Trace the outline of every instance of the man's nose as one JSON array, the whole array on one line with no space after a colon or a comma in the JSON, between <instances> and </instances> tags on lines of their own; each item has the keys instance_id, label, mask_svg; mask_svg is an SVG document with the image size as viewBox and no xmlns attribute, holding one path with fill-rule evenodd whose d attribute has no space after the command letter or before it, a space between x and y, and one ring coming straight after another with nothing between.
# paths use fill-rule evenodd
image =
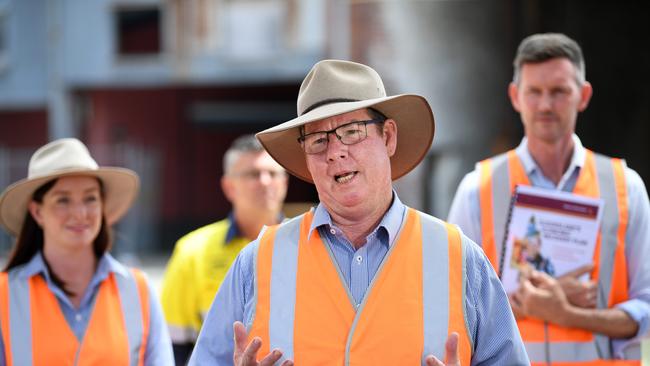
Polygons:
<instances>
[{"instance_id":1,"label":"man's nose","mask_svg":"<svg viewBox=\"0 0 650 366\"><path fill-rule=\"evenodd\" d=\"M348 150L348 146L342 143L336 134L333 132L328 134L328 138L327 155L328 160L334 160L340 158L346 158Z\"/></svg>"},{"instance_id":2,"label":"man's nose","mask_svg":"<svg viewBox=\"0 0 650 366\"><path fill-rule=\"evenodd\" d=\"M261 184L267 185L271 183L274 177L273 176L274 173L269 171L263 170L262 169L259 173L259 177L258 178Z\"/></svg>"},{"instance_id":3,"label":"man's nose","mask_svg":"<svg viewBox=\"0 0 650 366\"><path fill-rule=\"evenodd\" d=\"M550 94L546 93L543 93L540 98L539 101L538 108L541 110L550 110L553 104L553 98Z\"/></svg>"}]
</instances>

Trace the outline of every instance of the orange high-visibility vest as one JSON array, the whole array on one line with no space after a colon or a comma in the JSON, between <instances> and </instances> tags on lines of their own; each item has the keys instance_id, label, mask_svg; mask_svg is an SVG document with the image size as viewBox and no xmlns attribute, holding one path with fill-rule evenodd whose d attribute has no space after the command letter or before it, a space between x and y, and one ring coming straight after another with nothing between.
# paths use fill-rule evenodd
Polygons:
<instances>
[{"instance_id":1,"label":"orange high-visibility vest","mask_svg":"<svg viewBox=\"0 0 650 366\"><path fill-rule=\"evenodd\" d=\"M628 205L624 171L625 164L624 160L611 158L586 150L585 164L580 171L573 193L590 197L599 197L605 200L603 218L597 239L594 256L594 269L591 274L591 278L598 282L599 289L597 303L599 308L609 308L628 299L627 271L625 253L625 239L628 217ZM639 365L639 360L631 361L611 360L610 338L577 329L572 329L550 324L534 319L524 319L517 322L532 365ZM516 185L531 185L518 155L512 150L496 157L479 162L477 166L479 177L479 196L481 219L481 245L492 264L499 274L501 252L510 201Z\"/></svg>"},{"instance_id":2,"label":"orange high-visibility vest","mask_svg":"<svg viewBox=\"0 0 650 366\"><path fill-rule=\"evenodd\" d=\"M35 275L26 279L18 277L14 271L0 273L0 320L7 366L43 365L143 365L149 329L149 295L144 275L136 270L132 270L127 277L120 274L112 273L100 284L93 310L82 340L78 340L66 321L55 296L49 289L41 275Z\"/></svg>"},{"instance_id":3,"label":"orange high-visibility vest","mask_svg":"<svg viewBox=\"0 0 650 366\"><path fill-rule=\"evenodd\" d=\"M398 237L387 254L358 308L337 268L333 255L316 230L309 234L313 213L309 212L278 226L268 228L261 236L256 259L255 297L256 301L254 318L250 327L249 337L260 336L264 343L257 356L263 357L272 349L280 347L286 359L293 359L296 365L420 365L429 353L443 360L445 340L453 330L461 335L459 345L462 365L470 365L472 345L464 315L465 303L463 280L466 274L463 259L466 244L456 227L409 208Z\"/></svg>"}]
</instances>

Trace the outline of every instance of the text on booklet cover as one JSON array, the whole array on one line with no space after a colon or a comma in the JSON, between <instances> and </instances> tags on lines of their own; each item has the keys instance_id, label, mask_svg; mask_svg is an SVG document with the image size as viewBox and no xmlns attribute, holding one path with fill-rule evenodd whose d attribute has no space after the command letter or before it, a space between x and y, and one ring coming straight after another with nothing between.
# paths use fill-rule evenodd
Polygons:
<instances>
[{"instance_id":1,"label":"text on booklet cover","mask_svg":"<svg viewBox=\"0 0 650 366\"><path fill-rule=\"evenodd\" d=\"M603 199L587 197L565 192L526 186L517 186L512 201L501 254L501 277L507 293L517 290L520 275L533 269L545 272L552 276L557 277L582 266L593 262L593 258L603 207Z\"/></svg>"}]
</instances>

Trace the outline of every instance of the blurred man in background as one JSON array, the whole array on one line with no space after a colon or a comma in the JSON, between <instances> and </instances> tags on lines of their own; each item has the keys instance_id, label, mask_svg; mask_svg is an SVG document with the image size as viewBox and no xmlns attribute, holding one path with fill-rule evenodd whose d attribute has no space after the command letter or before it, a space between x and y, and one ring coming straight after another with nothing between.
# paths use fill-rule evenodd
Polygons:
<instances>
[{"instance_id":1,"label":"blurred man in background","mask_svg":"<svg viewBox=\"0 0 650 366\"><path fill-rule=\"evenodd\" d=\"M514 61L514 78L508 90L513 107L520 114L526 136L516 149L478 163L476 170L468 174L460 184L450 210L449 221L459 225L467 235L481 245L497 271L511 196L515 185L526 185L570 192L580 195L601 198L605 201L603 217L594 255L593 265L581 268L560 278L554 278L543 272L535 271L521 282L519 289L511 295L510 301L532 364L547 365L556 362L567 364L594 362L605 365L619 358L637 360L626 364L639 364L638 338L647 331L650 312L650 225L650 205L645 187L639 175L625 165L623 160L606 157L584 148L575 132L578 114L586 109L592 95L592 85L585 80L585 66L581 49L575 41L562 34L537 34L523 39ZM590 272L591 281L579 282L578 276Z\"/></svg>"},{"instance_id":2,"label":"blurred man in background","mask_svg":"<svg viewBox=\"0 0 650 366\"><path fill-rule=\"evenodd\" d=\"M245 135L235 140L225 154L223 160L223 168L224 174L221 179L221 187L227 199L232 205L232 211L227 218L200 228L182 237L177 243L166 270L162 285L162 304L172 339L176 363L180 365L185 364L190 354L202 325L203 319L229 267L241 249L249 242L255 239L263 226L279 223L282 219L281 211L288 184L288 177L285 171L265 150L253 135Z\"/></svg>"}]
</instances>

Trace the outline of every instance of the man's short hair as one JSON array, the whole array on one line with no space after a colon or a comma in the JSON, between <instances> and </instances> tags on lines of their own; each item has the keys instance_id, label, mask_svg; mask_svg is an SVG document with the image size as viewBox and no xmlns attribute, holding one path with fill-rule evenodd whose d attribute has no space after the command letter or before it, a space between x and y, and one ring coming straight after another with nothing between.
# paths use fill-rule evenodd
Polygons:
<instances>
[{"instance_id":1,"label":"man's short hair","mask_svg":"<svg viewBox=\"0 0 650 366\"><path fill-rule=\"evenodd\" d=\"M265 149L257 139L254 134L248 134L239 137L233 141L228 149L225 153L223 159L223 174L226 175L230 173L234 165L241 155L245 153L257 153L265 151Z\"/></svg>"},{"instance_id":2,"label":"man's short hair","mask_svg":"<svg viewBox=\"0 0 650 366\"><path fill-rule=\"evenodd\" d=\"M581 48L577 42L563 34L559 33L543 33L541 34L536 34L526 37L519 45L516 56L513 63L514 71L513 82L519 85L521 70L524 64L531 63L541 63L556 58L566 58L573 64L576 71L576 81L578 85L583 85L586 80L585 75L585 64Z\"/></svg>"}]
</instances>

